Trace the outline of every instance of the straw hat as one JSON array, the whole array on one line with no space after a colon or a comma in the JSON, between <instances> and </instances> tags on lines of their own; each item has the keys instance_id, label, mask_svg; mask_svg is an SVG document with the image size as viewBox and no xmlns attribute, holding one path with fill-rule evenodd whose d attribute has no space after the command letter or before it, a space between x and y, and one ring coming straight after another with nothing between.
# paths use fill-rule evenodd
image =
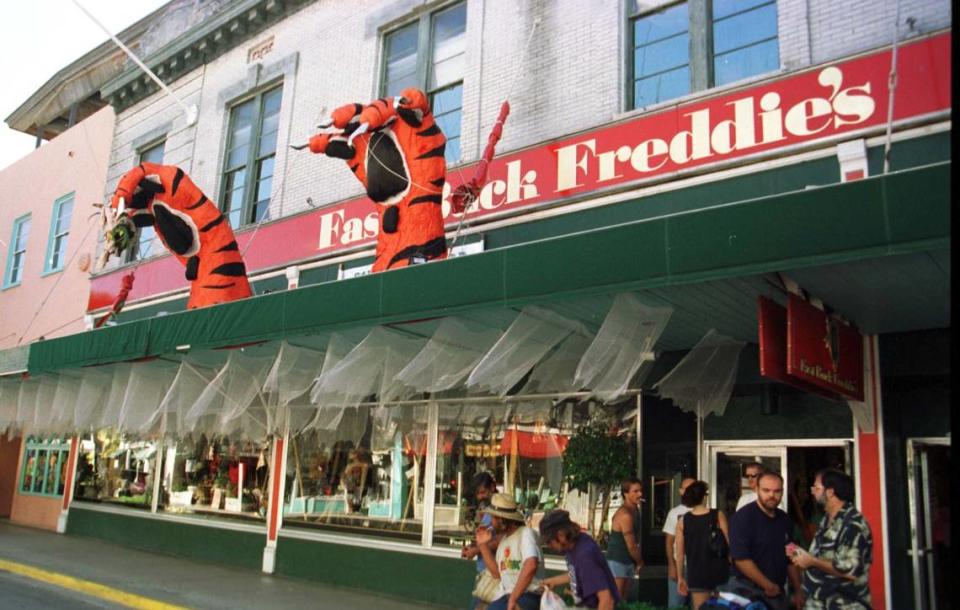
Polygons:
<instances>
[{"instance_id":1,"label":"straw hat","mask_svg":"<svg viewBox=\"0 0 960 610\"><path fill-rule=\"evenodd\" d=\"M507 494L501 493L497 493L492 496L489 506L482 510L483 512L492 516L496 516L505 519L525 523L526 519L523 514L519 511L517 503L513 497Z\"/></svg>"}]
</instances>

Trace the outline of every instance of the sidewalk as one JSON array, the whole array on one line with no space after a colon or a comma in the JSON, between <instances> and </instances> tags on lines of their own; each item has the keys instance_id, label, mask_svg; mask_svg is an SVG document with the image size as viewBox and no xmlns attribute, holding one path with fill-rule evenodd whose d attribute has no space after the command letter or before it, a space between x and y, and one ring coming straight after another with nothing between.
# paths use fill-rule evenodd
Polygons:
<instances>
[{"instance_id":1,"label":"sidewalk","mask_svg":"<svg viewBox=\"0 0 960 610\"><path fill-rule=\"evenodd\" d=\"M197 609L326 608L341 610L411 610L443 607L409 603L371 594L267 575L259 572L148 553L109 544L97 539L63 535L13 525L0 519L0 564L23 566L23 572L35 568L62 576L64 581L75 579L92 582L118 592L124 592L165 604ZM30 578L5 570L0 565L0 589L4 581L17 580L27 582ZM66 589L60 589L76 599L91 600L89 596Z\"/></svg>"}]
</instances>

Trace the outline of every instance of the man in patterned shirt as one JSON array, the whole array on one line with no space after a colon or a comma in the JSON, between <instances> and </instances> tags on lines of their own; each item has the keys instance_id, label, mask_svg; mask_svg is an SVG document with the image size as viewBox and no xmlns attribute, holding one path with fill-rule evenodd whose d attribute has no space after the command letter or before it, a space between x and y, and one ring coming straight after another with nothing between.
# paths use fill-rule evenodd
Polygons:
<instances>
[{"instance_id":1,"label":"man in patterned shirt","mask_svg":"<svg viewBox=\"0 0 960 610\"><path fill-rule=\"evenodd\" d=\"M870 608L868 578L873 546L870 528L863 516L853 505L854 483L850 476L836 470L826 469L818 472L811 490L815 499L824 509L826 516L822 521L808 552L788 545L787 553L794 565L804 569L803 588L806 595L805 610L861 610Z\"/></svg>"}]
</instances>

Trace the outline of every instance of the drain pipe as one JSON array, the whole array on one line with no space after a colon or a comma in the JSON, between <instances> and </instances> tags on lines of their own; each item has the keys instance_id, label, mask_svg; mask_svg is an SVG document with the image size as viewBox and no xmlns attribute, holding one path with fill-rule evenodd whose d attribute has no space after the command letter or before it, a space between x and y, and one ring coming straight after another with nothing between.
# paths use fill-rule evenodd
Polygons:
<instances>
[{"instance_id":1,"label":"drain pipe","mask_svg":"<svg viewBox=\"0 0 960 610\"><path fill-rule=\"evenodd\" d=\"M884 151L883 173L887 174L889 170L892 134L892 125L894 114L894 103L895 91L897 83L897 61L898 55L899 29L900 12L901 4L900 0L896 0L896 10L893 31L893 41L891 57L891 65L888 80L888 113L886 131L886 139Z\"/></svg>"}]
</instances>

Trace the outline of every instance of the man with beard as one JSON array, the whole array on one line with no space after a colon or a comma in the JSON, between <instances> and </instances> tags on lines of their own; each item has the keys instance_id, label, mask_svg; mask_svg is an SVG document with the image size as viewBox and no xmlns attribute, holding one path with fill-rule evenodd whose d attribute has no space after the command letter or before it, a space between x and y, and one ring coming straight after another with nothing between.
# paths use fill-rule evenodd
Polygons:
<instances>
[{"instance_id":1,"label":"man with beard","mask_svg":"<svg viewBox=\"0 0 960 610\"><path fill-rule=\"evenodd\" d=\"M800 586L799 570L786 559L785 547L792 543L792 523L786 513L778 507L783 495L783 479L778 473L764 471L757 480L757 500L736 511L730 523L730 556L733 562L733 579L729 586L733 592L749 592L751 597L760 597L772 610L787 610L789 606L784 589L788 576L794 590L793 603L798 610L803 606L803 593Z\"/></svg>"},{"instance_id":2,"label":"man with beard","mask_svg":"<svg viewBox=\"0 0 960 610\"><path fill-rule=\"evenodd\" d=\"M500 581L497 594L487 610L538 610L540 605L540 579L537 572L542 573L543 559L535 531L524 524L526 520L513 497L509 494L499 493L492 496L490 505L483 511L491 516L498 543L495 554L490 547L494 534L483 528L477 528L476 540L485 564L492 576Z\"/></svg>"},{"instance_id":3,"label":"man with beard","mask_svg":"<svg viewBox=\"0 0 960 610\"><path fill-rule=\"evenodd\" d=\"M817 473L811 490L817 503L823 507L826 515L822 520L808 552L798 548L788 549L787 553L794 566L803 569L803 589L807 595L805 610L840 610L869 608L871 604L868 578L872 557L872 537L870 528L863 516L854 506L854 484L852 478L838 470L826 469Z\"/></svg>"}]
</instances>

